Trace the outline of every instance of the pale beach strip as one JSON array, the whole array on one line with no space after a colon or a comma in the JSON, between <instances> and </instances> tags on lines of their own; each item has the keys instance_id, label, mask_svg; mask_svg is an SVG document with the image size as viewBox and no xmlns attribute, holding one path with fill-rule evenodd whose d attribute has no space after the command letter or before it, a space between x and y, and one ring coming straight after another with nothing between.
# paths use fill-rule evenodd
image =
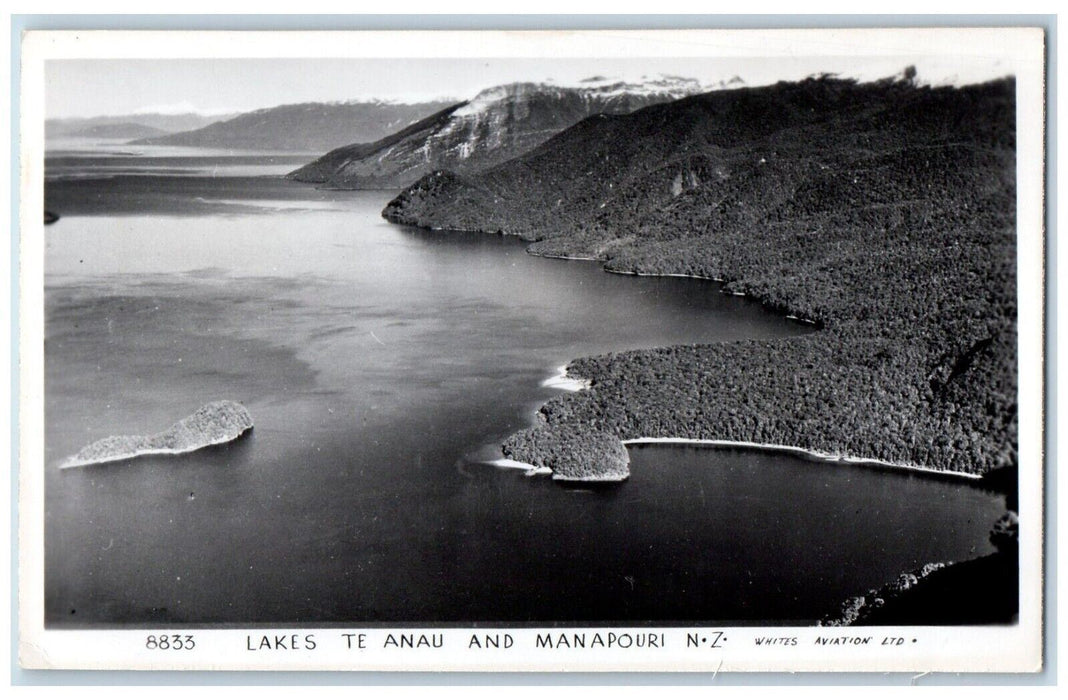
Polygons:
<instances>
[{"instance_id":1,"label":"pale beach strip","mask_svg":"<svg viewBox=\"0 0 1068 700\"><path fill-rule=\"evenodd\" d=\"M540 467L527 463L505 458L498 458L500 459L491 460L485 463L498 467L503 468L520 469L525 471L527 476L553 473L548 467Z\"/></svg>"},{"instance_id":2,"label":"pale beach strip","mask_svg":"<svg viewBox=\"0 0 1068 700\"><path fill-rule=\"evenodd\" d=\"M976 480L982 479L982 475L962 472L943 470L905 463L896 463L878 459L832 454L788 445L740 441L667 437L640 437L621 441L626 445L659 444L686 444L733 448L743 448L796 453L824 462L841 462L858 465L876 465L896 469Z\"/></svg>"},{"instance_id":3,"label":"pale beach strip","mask_svg":"<svg viewBox=\"0 0 1068 700\"><path fill-rule=\"evenodd\" d=\"M567 372L567 365L563 365L557 368L557 373L540 383L542 387L558 389L564 391L575 392L590 388L590 384L589 380L570 377Z\"/></svg>"},{"instance_id":4,"label":"pale beach strip","mask_svg":"<svg viewBox=\"0 0 1068 700\"><path fill-rule=\"evenodd\" d=\"M226 437L216 440L182 448L149 448L111 455L95 459L83 460L78 460L73 457L69 458L59 465L59 469L64 469L94 465L127 460L145 456L169 456L185 454L209 447L231 442L241 437L252 428L248 428L235 437Z\"/></svg>"}]
</instances>

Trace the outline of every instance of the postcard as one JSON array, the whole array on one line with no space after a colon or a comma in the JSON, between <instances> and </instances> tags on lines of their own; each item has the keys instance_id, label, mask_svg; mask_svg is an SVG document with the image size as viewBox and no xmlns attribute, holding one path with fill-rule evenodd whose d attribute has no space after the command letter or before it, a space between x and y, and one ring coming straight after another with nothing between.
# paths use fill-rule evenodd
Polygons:
<instances>
[{"instance_id":1,"label":"postcard","mask_svg":"<svg viewBox=\"0 0 1068 700\"><path fill-rule=\"evenodd\" d=\"M29 31L21 42L19 653L24 668L553 671L1039 671L1042 666L1044 464L1044 31L1019 28L389 32Z\"/></svg>"}]
</instances>

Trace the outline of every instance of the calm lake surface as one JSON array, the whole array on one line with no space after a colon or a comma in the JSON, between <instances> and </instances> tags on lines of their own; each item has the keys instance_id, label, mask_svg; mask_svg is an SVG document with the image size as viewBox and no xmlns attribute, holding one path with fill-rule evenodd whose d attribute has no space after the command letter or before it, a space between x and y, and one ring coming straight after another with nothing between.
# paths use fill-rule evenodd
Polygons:
<instances>
[{"instance_id":1,"label":"calm lake surface","mask_svg":"<svg viewBox=\"0 0 1068 700\"><path fill-rule=\"evenodd\" d=\"M115 147L58 154L48 161L47 207L63 217L46 231L46 619L54 627L99 624L696 621L712 622L813 621L844 600L928 562L971 558L991 552L986 533L1005 507L1001 497L956 481L849 466L832 466L757 451L657 446L632 448L632 479L609 490L563 488L542 477L488 465L501 438L531 422L535 409L557 391L540 384L571 358L615 350L683 343L778 337L807 331L743 299L722 295L712 282L608 275L595 264L535 259L515 240L495 236L421 231L390 225L378 216L392 192L322 192L279 177L307 159L143 149L132 156ZM252 435L231 444L183 456L60 470L59 464L86 444L109 435L156 433L211 400L242 401L256 421Z\"/></svg>"}]
</instances>

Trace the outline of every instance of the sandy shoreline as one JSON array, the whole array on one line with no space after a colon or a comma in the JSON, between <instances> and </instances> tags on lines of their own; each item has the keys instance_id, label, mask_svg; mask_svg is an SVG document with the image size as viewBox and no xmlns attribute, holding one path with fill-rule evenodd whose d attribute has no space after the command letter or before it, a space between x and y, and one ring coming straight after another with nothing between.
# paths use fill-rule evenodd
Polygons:
<instances>
[{"instance_id":1,"label":"sandy shoreline","mask_svg":"<svg viewBox=\"0 0 1068 700\"><path fill-rule=\"evenodd\" d=\"M685 445L711 447L752 449L771 452L786 452L824 463L842 463L858 466L870 466L978 481L984 475L936 469L915 464L892 462L885 460L830 453L783 444L715 439L701 439L678 437L639 437L619 440L624 446L657 444L666 445ZM568 376L567 365L557 367L557 373L542 382L541 386L573 392L590 388L590 380ZM551 469L501 457L486 463L503 468L523 469L528 475L543 474L553 474Z\"/></svg>"},{"instance_id":2,"label":"sandy shoreline","mask_svg":"<svg viewBox=\"0 0 1068 700\"><path fill-rule=\"evenodd\" d=\"M807 449L789 445L713 439L700 439L677 437L641 437L621 440L623 445L662 444L695 445L712 447L745 448L776 452L787 452L825 463L843 463L860 466L869 466L979 481L984 475L939 469L908 463L897 463L879 459L836 454ZM576 392L591 388L590 380L570 377L567 372L568 365L557 367L557 373L542 382L541 386L572 392ZM723 278L677 273L644 273L635 271L615 270L602 266L602 270L608 273L641 277L673 277L725 283ZM499 467L525 469L529 475L546 473L551 474L553 470L503 458L488 463ZM597 261L598 258L574 257L533 253L528 249L527 253L533 256L551 259ZM785 318L801 323L819 326L818 322L792 314L786 314ZM732 291L727 293L734 296L748 296L743 292Z\"/></svg>"},{"instance_id":3,"label":"sandy shoreline","mask_svg":"<svg viewBox=\"0 0 1068 700\"><path fill-rule=\"evenodd\" d=\"M621 441L625 445L660 444L682 444L735 448L747 448L778 452L788 452L805 456L821 462L844 463L861 466L872 465L889 468L977 480L983 478L980 474L943 470L906 463L897 463L878 459L832 454L783 444L708 439L640 437Z\"/></svg>"},{"instance_id":4,"label":"sandy shoreline","mask_svg":"<svg viewBox=\"0 0 1068 700\"><path fill-rule=\"evenodd\" d=\"M548 388L552 388L570 392L575 392L590 388L590 384L589 380L570 377L567 372L567 365L562 365L557 368L557 373L543 381L540 386Z\"/></svg>"},{"instance_id":5,"label":"sandy shoreline","mask_svg":"<svg viewBox=\"0 0 1068 700\"><path fill-rule=\"evenodd\" d=\"M546 467L538 467L532 464L506 458L500 458L486 462L486 463L499 468L521 469L525 471L527 476L546 474L551 474L552 470Z\"/></svg>"},{"instance_id":6,"label":"sandy shoreline","mask_svg":"<svg viewBox=\"0 0 1068 700\"><path fill-rule=\"evenodd\" d=\"M781 444L723 440L680 438L676 437L668 438L641 437L632 439L620 440L624 446L660 444L665 445L690 445L717 448L741 448L772 452L787 452L825 463L843 463L856 466L877 466L895 470L910 471L941 476L956 477L976 481L981 479L982 475L941 470L905 463L897 463L871 458L864 458L845 455L837 455ZM546 474L552 474L552 470L546 467L540 467L527 463L505 458L500 458L485 463L502 468L520 469L526 472L528 476Z\"/></svg>"}]
</instances>

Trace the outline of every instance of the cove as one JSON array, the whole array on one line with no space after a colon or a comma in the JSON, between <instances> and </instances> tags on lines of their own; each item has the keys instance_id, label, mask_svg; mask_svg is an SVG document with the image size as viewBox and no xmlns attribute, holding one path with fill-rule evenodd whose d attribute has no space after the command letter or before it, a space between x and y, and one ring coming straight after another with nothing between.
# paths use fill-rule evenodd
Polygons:
<instances>
[{"instance_id":1,"label":"cove","mask_svg":"<svg viewBox=\"0 0 1068 700\"><path fill-rule=\"evenodd\" d=\"M712 281L607 275L593 262L535 259L513 238L417 230L388 225L378 215L391 193L321 192L262 173L271 163L218 160L223 176L207 176L204 162L68 156L60 178L47 182L46 199L62 218L46 229L46 616L49 626L428 622L812 622L847 598L930 561L966 559L992 551L985 534L1004 508L999 497L973 486L847 465L820 465L784 454L672 446L631 447L631 480L613 489L560 488L547 480L483 463L503 437L531 422L535 409L560 390L542 384L573 358L623 349L792 335L809 331L745 299L723 295ZM113 434L148 434L222 396L242 403L256 419L256 430L241 441L175 457L154 457L74 470L57 466L91 441Z\"/></svg>"}]
</instances>

